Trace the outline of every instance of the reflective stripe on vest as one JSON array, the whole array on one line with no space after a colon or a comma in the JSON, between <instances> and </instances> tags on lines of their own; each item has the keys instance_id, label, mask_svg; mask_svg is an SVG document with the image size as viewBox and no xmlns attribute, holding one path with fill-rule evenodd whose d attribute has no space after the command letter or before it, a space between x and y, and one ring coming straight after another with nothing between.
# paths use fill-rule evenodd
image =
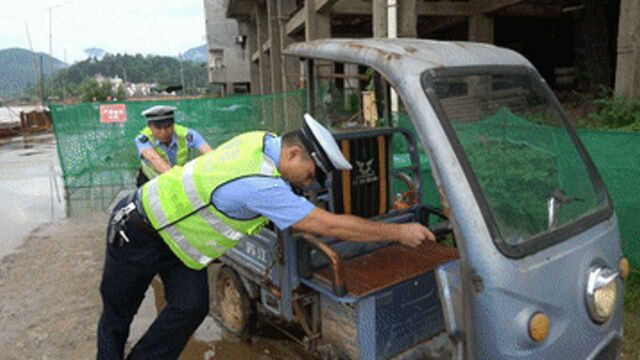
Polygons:
<instances>
[{"instance_id":1,"label":"reflective stripe on vest","mask_svg":"<svg viewBox=\"0 0 640 360\"><path fill-rule=\"evenodd\" d=\"M171 164L169 158L160 145L155 145L157 140L153 135L149 127L144 128L140 133L148 137L158 155L171 166L176 165L185 165L189 159L189 151L188 144L186 140L186 137L188 133L188 128L175 124L174 125L174 136L176 140L177 147L176 160L176 164ZM146 175L148 179L151 179L159 175L159 174L151 164L144 159L141 159L141 166L142 172Z\"/></svg>"},{"instance_id":2,"label":"reflective stripe on vest","mask_svg":"<svg viewBox=\"0 0 640 360\"><path fill-rule=\"evenodd\" d=\"M180 249L190 258L194 261L204 265L208 264L212 259L204 255L190 244L184 235L174 226L167 226L161 231L166 231ZM151 200L150 204L153 211L153 215L157 218L159 222L167 224L168 220L161 208L159 201ZM159 199L157 182L152 182L149 186L149 195L151 199ZM226 249L218 245L213 241L210 246L218 248L220 252L224 252Z\"/></svg>"},{"instance_id":3,"label":"reflective stripe on vest","mask_svg":"<svg viewBox=\"0 0 640 360\"><path fill-rule=\"evenodd\" d=\"M255 132L238 137L245 141L229 142L222 145L211 153L190 162L184 167L175 167L167 173L147 183L143 188L143 206L149 220L175 254L189 267L195 269L202 269L213 259L218 257L231 248L247 234L255 232L258 228L266 223L266 219L262 217L246 220L231 219L216 210L210 203L210 196L220 185L244 176L279 176L274 162L262 153L262 145L265 132ZM217 160L224 173L235 170L236 176L216 175L216 171L205 172L205 180L211 180L214 184L199 193L196 181L197 166L204 167ZM240 145L245 147L244 155L236 159L226 155L240 149ZM168 217L166 211L179 208L183 211ZM163 209L162 202L163 197L167 202L174 202L178 205L167 204ZM161 188L163 180L166 187L163 194Z\"/></svg>"}]
</instances>

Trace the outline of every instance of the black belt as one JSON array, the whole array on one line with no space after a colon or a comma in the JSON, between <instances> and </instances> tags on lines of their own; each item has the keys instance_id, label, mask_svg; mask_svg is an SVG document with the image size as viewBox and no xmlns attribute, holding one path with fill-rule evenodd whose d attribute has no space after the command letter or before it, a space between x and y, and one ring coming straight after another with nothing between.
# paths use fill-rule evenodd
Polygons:
<instances>
[{"instance_id":1,"label":"black belt","mask_svg":"<svg viewBox=\"0 0 640 360\"><path fill-rule=\"evenodd\" d=\"M149 235L149 236L158 237L158 233L148 221L145 215L142 207L137 199L136 193L134 192L126 197L122 202L123 205L113 212L111 219L111 223L108 229L107 239L109 244L111 244L118 239L121 247L125 242L128 243L132 240L127 234L127 229L133 227Z\"/></svg>"},{"instance_id":2,"label":"black belt","mask_svg":"<svg viewBox=\"0 0 640 360\"><path fill-rule=\"evenodd\" d=\"M149 221L145 213L139 198L139 196L137 196L138 192L134 192L132 202L135 206L135 210L131 212L129 218L131 224L138 227L142 230L148 233L158 233L153 227Z\"/></svg>"},{"instance_id":3,"label":"black belt","mask_svg":"<svg viewBox=\"0 0 640 360\"><path fill-rule=\"evenodd\" d=\"M148 233L157 233L144 214L144 210L139 200L136 191L128 196L124 202L126 205L117 210L114 215L113 223L121 227L134 226Z\"/></svg>"}]
</instances>

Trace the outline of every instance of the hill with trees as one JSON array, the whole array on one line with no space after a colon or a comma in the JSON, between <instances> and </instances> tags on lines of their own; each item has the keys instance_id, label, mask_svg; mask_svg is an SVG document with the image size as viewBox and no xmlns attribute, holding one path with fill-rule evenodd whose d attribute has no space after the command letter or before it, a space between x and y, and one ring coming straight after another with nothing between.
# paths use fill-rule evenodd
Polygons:
<instances>
[{"instance_id":1,"label":"hill with trees","mask_svg":"<svg viewBox=\"0 0 640 360\"><path fill-rule=\"evenodd\" d=\"M10 48L0 50L0 96L8 96L18 94L22 92L29 86L37 83L40 72L40 67L42 63L42 72L45 78L65 67L65 63L44 53L34 53L29 50L18 48Z\"/></svg>"},{"instance_id":2,"label":"hill with trees","mask_svg":"<svg viewBox=\"0 0 640 360\"><path fill-rule=\"evenodd\" d=\"M208 48L206 44L201 46L192 48L186 51L182 56L182 60L188 60L202 63L206 63L208 59Z\"/></svg>"},{"instance_id":3,"label":"hill with trees","mask_svg":"<svg viewBox=\"0 0 640 360\"><path fill-rule=\"evenodd\" d=\"M188 93L194 89L208 86L208 77L206 64L189 61L180 61L176 58L165 56L151 56L120 54L107 54L100 60L91 58L78 62L67 68L55 74L48 85L48 89L53 89L52 95L59 98L65 93L69 96L81 96L81 85L98 74L107 77L118 77L129 83L156 83L160 89L172 86L179 86L184 85L184 92Z\"/></svg>"}]
</instances>

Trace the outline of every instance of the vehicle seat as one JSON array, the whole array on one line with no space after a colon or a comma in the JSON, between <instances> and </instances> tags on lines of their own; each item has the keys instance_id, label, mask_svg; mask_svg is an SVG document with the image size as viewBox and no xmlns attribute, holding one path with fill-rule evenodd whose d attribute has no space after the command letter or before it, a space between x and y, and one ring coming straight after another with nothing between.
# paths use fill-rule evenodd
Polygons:
<instances>
[{"instance_id":1,"label":"vehicle seat","mask_svg":"<svg viewBox=\"0 0 640 360\"><path fill-rule=\"evenodd\" d=\"M339 214L351 214L366 218L383 215L389 211L390 202L389 193L389 181L390 155L389 146L393 135L389 133L380 133L365 130L365 131L335 134L335 137L345 157L352 165L353 169L349 171L342 171L334 173L331 180L330 194L332 211Z\"/></svg>"}]
</instances>

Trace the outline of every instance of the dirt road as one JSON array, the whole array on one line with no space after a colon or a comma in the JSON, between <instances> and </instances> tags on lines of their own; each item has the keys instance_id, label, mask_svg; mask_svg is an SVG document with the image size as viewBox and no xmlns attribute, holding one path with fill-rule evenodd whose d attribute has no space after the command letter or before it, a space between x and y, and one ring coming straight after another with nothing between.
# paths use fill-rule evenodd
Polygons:
<instances>
[{"instance_id":1,"label":"dirt road","mask_svg":"<svg viewBox=\"0 0 640 360\"><path fill-rule=\"evenodd\" d=\"M88 359L95 353L95 328L99 313L100 302L97 287L104 249L102 243L106 214L90 214L77 219L65 219L57 225L44 225L35 230L17 252L4 258L0 266L0 323L2 327L0 334L0 353L4 359Z\"/></svg>"}]
</instances>

